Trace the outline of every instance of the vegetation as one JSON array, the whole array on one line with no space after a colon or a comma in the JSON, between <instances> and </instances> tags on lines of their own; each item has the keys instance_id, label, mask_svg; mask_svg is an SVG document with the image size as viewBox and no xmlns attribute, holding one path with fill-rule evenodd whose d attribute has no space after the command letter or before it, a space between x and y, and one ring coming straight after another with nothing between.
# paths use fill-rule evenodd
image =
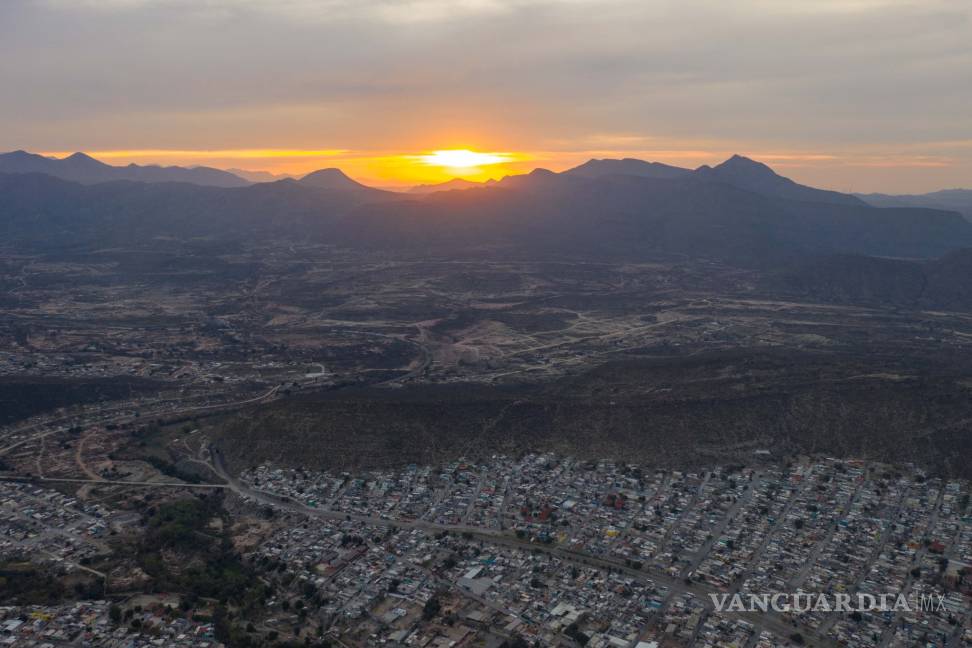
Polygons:
<instances>
[{"instance_id":1,"label":"vegetation","mask_svg":"<svg viewBox=\"0 0 972 648\"><path fill-rule=\"evenodd\" d=\"M154 455L146 455L141 458L165 475L175 478L188 483L201 483L202 481L198 475L194 473L180 469L179 467L171 462Z\"/></svg>"},{"instance_id":2,"label":"vegetation","mask_svg":"<svg viewBox=\"0 0 972 648\"><path fill-rule=\"evenodd\" d=\"M30 563L14 563L8 562L0 565L0 599L8 605L37 605L54 604L64 598L67 593L62 582L48 573L43 572Z\"/></svg>"},{"instance_id":3,"label":"vegetation","mask_svg":"<svg viewBox=\"0 0 972 648\"><path fill-rule=\"evenodd\" d=\"M214 526L221 529L227 525L213 525L213 521L226 522L220 496L214 494L168 502L148 511L145 523L145 531L139 550L139 560L143 569L154 578L156 589L183 592L189 601L205 598L219 601L213 620L221 640L232 648L262 645L248 636L242 623L233 623L234 613L243 619L260 608L271 591L258 577L256 568L244 562L234 550L225 531L213 531Z\"/></svg>"}]
</instances>

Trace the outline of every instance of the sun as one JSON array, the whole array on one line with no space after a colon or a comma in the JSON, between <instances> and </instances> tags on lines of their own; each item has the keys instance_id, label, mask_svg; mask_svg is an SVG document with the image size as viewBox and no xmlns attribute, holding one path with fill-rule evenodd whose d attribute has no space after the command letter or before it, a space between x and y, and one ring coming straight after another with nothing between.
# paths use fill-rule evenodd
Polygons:
<instances>
[{"instance_id":1,"label":"sun","mask_svg":"<svg viewBox=\"0 0 972 648\"><path fill-rule=\"evenodd\" d=\"M419 157L424 164L455 169L469 169L489 165L504 163L513 160L512 156L504 153L492 153L478 152L466 149L451 149L447 150L437 150Z\"/></svg>"}]
</instances>

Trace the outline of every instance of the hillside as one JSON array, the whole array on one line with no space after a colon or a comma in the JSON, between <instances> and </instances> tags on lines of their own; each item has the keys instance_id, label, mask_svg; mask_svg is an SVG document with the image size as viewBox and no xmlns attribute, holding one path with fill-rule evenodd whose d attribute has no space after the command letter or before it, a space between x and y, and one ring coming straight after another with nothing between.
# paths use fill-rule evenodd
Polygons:
<instances>
[{"instance_id":1,"label":"hillside","mask_svg":"<svg viewBox=\"0 0 972 648\"><path fill-rule=\"evenodd\" d=\"M968 366L878 352L807 353L788 349L746 349L681 357L638 359L612 363L548 385L487 386L463 384L415 386L400 390L374 388L310 394L234 417L224 423L220 443L237 469L265 461L313 469L382 468L410 463L423 464L502 453L514 456L526 451L547 451L668 466L703 464L707 461L748 460L755 449L770 449L775 456L820 453L892 461L913 461L953 474L970 475L969 466L958 459L972 449L960 423L972 414L969 388L962 381ZM918 430L923 434L922 444L912 443Z\"/></svg>"},{"instance_id":2,"label":"hillside","mask_svg":"<svg viewBox=\"0 0 972 648\"><path fill-rule=\"evenodd\" d=\"M959 212L968 219L972 221L972 190L964 189L953 189L915 195L893 195L876 193L868 194L859 194L860 198L869 204L879 207L922 207Z\"/></svg>"},{"instance_id":3,"label":"hillside","mask_svg":"<svg viewBox=\"0 0 972 648\"><path fill-rule=\"evenodd\" d=\"M972 312L972 249L962 249L932 261L914 261L850 255L832 255L799 260L780 271L770 274L766 281L766 287L800 299L845 304L868 304L910 309L934 309Z\"/></svg>"},{"instance_id":4,"label":"hillside","mask_svg":"<svg viewBox=\"0 0 972 648\"><path fill-rule=\"evenodd\" d=\"M158 238L190 239L204 237L220 240L252 240L264 236L325 238L330 227L363 199L355 192L327 191L302 185L290 180L227 189L180 183L157 184L122 182L82 185L40 174L0 175L0 234L4 241L17 244L23 249L34 247L46 249L68 246L148 245Z\"/></svg>"}]
</instances>

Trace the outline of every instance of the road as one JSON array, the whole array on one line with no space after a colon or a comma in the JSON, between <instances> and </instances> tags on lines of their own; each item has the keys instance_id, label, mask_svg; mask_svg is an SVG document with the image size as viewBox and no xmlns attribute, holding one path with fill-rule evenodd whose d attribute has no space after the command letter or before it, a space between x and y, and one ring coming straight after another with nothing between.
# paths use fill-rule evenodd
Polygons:
<instances>
[{"instance_id":1,"label":"road","mask_svg":"<svg viewBox=\"0 0 972 648\"><path fill-rule=\"evenodd\" d=\"M228 410L247 405L265 401L277 395L281 387L275 386L265 392L241 400L209 405L195 405L175 410L162 412L155 414L147 414L143 417L137 417L129 412L137 407L127 403L118 405L107 412L105 417L98 419L96 423L102 425L115 425L134 422L142 418L148 419L162 415L168 418L178 418L196 413L224 409ZM59 426L79 419L79 415L70 415L51 420L44 421L21 428L12 430L4 436L16 436L40 428L45 430L41 433L24 438L4 447L0 448L0 457L25 444L39 440L58 433L63 432L63 428L45 429L55 425ZM112 410L124 410L124 414L111 415ZM177 401L155 401L153 404L178 402Z\"/></svg>"},{"instance_id":2,"label":"road","mask_svg":"<svg viewBox=\"0 0 972 648\"><path fill-rule=\"evenodd\" d=\"M48 483L89 484L104 486L118 485L123 486L172 488L203 489L224 489L229 487L225 484L202 483L198 484L183 482L160 482L130 481L95 479L67 478L32 477L4 475L0 477L0 481L43 484Z\"/></svg>"}]
</instances>

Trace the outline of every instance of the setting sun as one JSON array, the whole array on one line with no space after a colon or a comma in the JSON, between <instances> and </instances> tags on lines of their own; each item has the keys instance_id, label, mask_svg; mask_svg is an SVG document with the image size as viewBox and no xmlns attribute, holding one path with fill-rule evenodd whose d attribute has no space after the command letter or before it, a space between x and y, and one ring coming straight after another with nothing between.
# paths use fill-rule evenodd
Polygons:
<instances>
[{"instance_id":1,"label":"setting sun","mask_svg":"<svg viewBox=\"0 0 972 648\"><path fill-rule=\"evenodd\" d=\"M502 163L512 161L512 156L502 153L489 153L477 152L465 149L453 149L449 150L437 150L419 157L426 165L462 169Z\"/></svg>"}]
</instances>

